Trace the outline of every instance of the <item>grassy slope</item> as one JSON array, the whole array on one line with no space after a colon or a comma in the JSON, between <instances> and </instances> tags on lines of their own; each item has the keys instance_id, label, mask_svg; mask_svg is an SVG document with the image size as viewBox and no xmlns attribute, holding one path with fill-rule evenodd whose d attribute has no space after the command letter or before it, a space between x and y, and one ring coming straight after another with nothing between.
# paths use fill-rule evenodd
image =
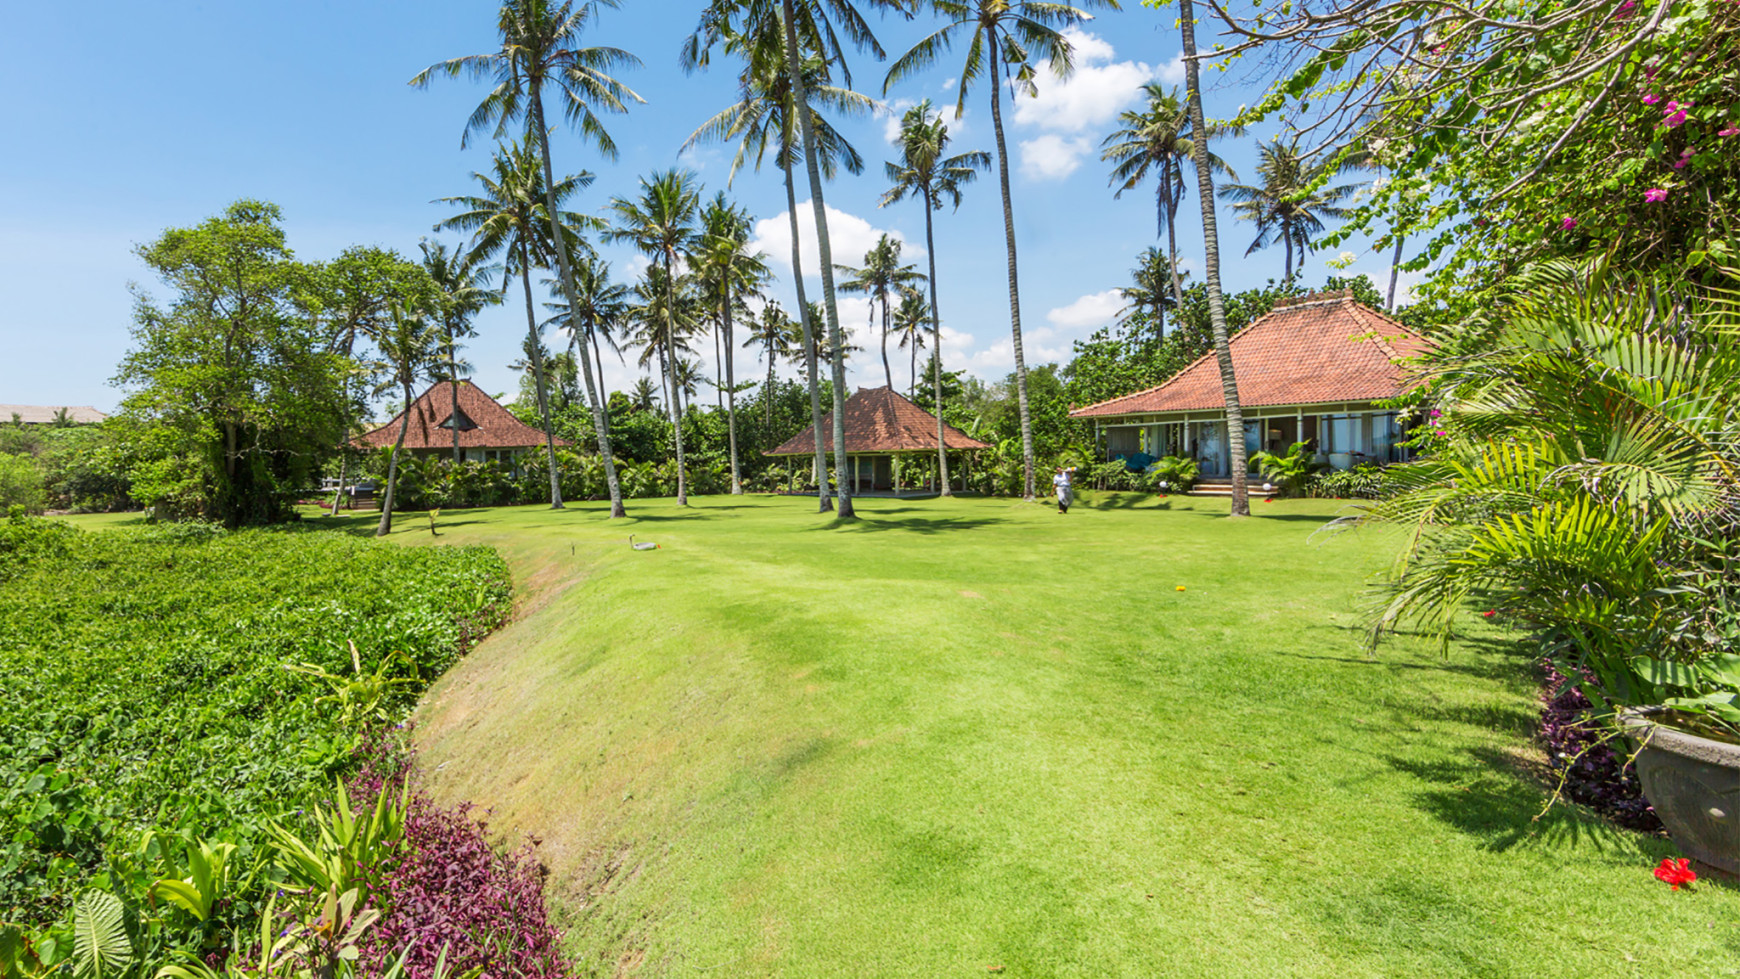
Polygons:
<instances>
[{"instance_id":1,"label":"grassy slope","mask_svg":"<svg viewBox=\"0 0 1740 979\"><path fill-rule=\"evenodd\" d=\"M1222 501L1091 496L1068 516L1004 500L863 501L859 526L833 528L803 500L703 498L686 514L665 501L635 501L635 519L608 525L595 505L560 513L534 508L443 515L443 541L496 543L516 570L525 613L433 687L420 713L426 761L442 794L491 806L499 830L539 834L572 948L590 974L840 976L1067 976L1659 975L1733 960L1740 895L1722 886L1675 894L1648 873L1673 848L1561 809L1532 825L1543 791L1526 774L1534 709L1525 665L1498 643L1457 645L1446 659L1421 640L1395 640L1369 661L1358 648L1362 574L1382 563L1384 542L1371 536L1313 536L1334 503L1260 503L1258 520L1226 521ZM403 541L429 541L422 519L401 521ZM629 550L628 532L664 545L652 554Z\"/></svg>"}]
</instances>

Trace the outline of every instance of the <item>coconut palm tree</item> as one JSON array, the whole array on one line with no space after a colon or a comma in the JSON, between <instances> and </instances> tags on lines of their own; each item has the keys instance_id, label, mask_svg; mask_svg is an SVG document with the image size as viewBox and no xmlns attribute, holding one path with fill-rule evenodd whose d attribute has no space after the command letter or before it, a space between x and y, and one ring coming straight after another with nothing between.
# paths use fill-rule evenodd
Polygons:
<instances>
[{"instance_id":1,"label":"coconut palm tree","mask_svg":"<svg viewBox=\"0 0 1740 979\"><path fill-rule=\"evenodd\" d=\"M747 296L756 295L772 275L761 254L750 250L749 242L752 220L746 212L728 202L721 191L701 215L702 232L694 260L698 273L708 285L708 292L717 312L718 337L722 340L722 348L732 494L742 494L736 435L733 314Z\"/></svg>"},{"instance_id":2,"label":"coconut palm tree","mask_svg":"<svg viewBox=\"0 0 1740 979\"><path fill-rule=\"evenodd\" d=\"M959 77L956 119L963 115L967 94L974 82L988 77L1003 210L1014 361L1023 457L1023 496L1030 501L1034 499L1034 451L1020 308L1017 251L1006 138L1002 119L1002 92L1005 76L1023 93L1037 95L1035 60L1044 60L1057 78L1066 78L1074 71L1071 47L1061 30L1088 20L1087 10L1066 4L1036 0L925 0L925 5L948 23L915 44L891 66L884 81L884 90L934 64L944 50L970 35ZM1079 0L1083 7L1119 8L1116 0Z\"/></svg>"},{"instance_id":3,"label":"coconut palm tree","mask_svg":"<svg viewBox=\"0 0 1740 979\"><path fill-rule=\"evenodd\" d=\"M631 405L635 410L650 411L656 410L658 398L657 391L650 377L642 376L631 390L628 397Z\"/></svg>"},{"instance_id":4,"label":"coconut palm tree","mask_svg":"<svg viewBox=\"0 0 1740 979\"><path fill-rule=\"evenodd\" d=\"M700 209L700 187L692 171L669 169L640 180L641 192L638 199L618 197L611 200L610 208L615 218L615 226L605 234L610 240L630 243L654 260L663 271L665 332L667 344L674 344L676 334L677 278L679 258L687 256L698 242L699 234L696 224ZM678 477L678 506L687 506L683 440L673 383L671 410L675 436Z\"/></svg>"},{"instance_id":5,"label":"coconut palm tree","mask_svg":"<svg viewBox=\"0 0 1740 979\"><path fill-rule=\"evenodd\" d=\"M450 388L450 416L452 420L452 462L461 462L458 396L460 365L457 354L463 340L477 335L471 321L485 306L500 304L503 300L501 294L489 286L489 280L498 269L482 264L480 255L471 250L449 249L444 242L421 241L423 267L438 292L439 317L443 331L442 345L446 358L445 380Z\"/></svg>"},{"instance_id":6,"label":"coconut palm tree","mask_svg":"<svg viewBox=\"0 0 1740 979\"><path fill-rule=\"evenodd\" d=\"M1230 453L1232 490L1229 514L1234 517L1248 516L1247 465L1242 413L1235 372L1230 353L1229 334L1221 285L1219 248L1212 167L1205 140L1195 140L1192 145L1205 247L1205 281L1213 346L1221 379ZM1192 131L1208 132L1202 104L1200 73L1195 37L1193 0L1180 0L1181 47L1186 67L1187 110Z\"/></svg>"},{"instance_id":7,"label":"coconut palm tree","mask_svg":"<svg viewBox=\"0 0 1740 979\"><path fill-rule=\"evenodd\" d=\"M576 344L591 344L592 365L598 374L597 381L604 412L608 416L609 392L603 372L603 347L607 345L621 359L621 349L615 337L626 320L628 287L610 281L610 265L594 256L586 256L575 264L576 293L580 303L578 316L572 316L566 302L560 298L560 283L546 279L544 284L552 293L552 300L544 304L553 314L547 323L569 331L570 349Z\"/></svg>"},{"instance_id":8,"label":"coconut palm tree","mask_svg":"<svg viewBox=\"0 0 1740 979\"><path fill-rule=\"evenodd\" d=\"M781 356L803 356L802 336L798 326L776 301L769 300L763 306L759 315L754 321L754 329L742 344L744 348L760 346L767 365L767 375L763 385L764 425L771 429L776 364Z\"/></svg>"},{"instance_id":9,"label":"coconut palm tree","mask_svg":"<svg viewBox=\"0 0 1740 979\"><path fill-rule=\"evenodd\" d=\"M1173 271L1167 257L1161 254L1157 248L1150 246L1140 255L1137 267L1131 270L1132 284L1117 290L1127 304L1119 311L1120 315L1130 314L1127 319L1141 318L1154 325L1156 339L1164 338L1164 325L1167 313L1177 308L1178 302L1171 287L1179 278Z\"/></svg>"},{"instance_id":10,"label":"coconut palm tree","mask_svg":"<svg viewBox=\"0 0 1740 979\"><path fill-rule=\"evenodd\" d=\"M546 450L551 476L552 508L562 509L549 405L547 372L541 358L542 346L531 282L533 268L548 268L555 247L549 229L558 226L569 248L591 252L576 228L597 226L596 220L559 209L557 223L549 222L545 211L552 201L557 208L595 179L589 171L563 179L554 189L544 187L542 167L530 145L512 142L501 144L492 158L491 174L472 173L483 189L481 194L437 199L464 210L434 226L437 231L453 229L472 233L469 254L479 265L501 255L505 272L502 284L504 295L516 273L522 283L537 401L546 441Z\"/></svg>"},{"instance_id":11,"label":"coconut palm tree","mask_svg":"<svg viewBox=\"0 0 1740 979\"><path fill-rule=\"evenodd\" d=\"M948 129L927 98L903 114L899 142L901 160L884 164L891 185L878 205L885 207L911 196L920 200L924 208L933 355L931 359L937 421L939 480L942 496L951 496L942 415L942 362L933 215L948 201L958 210L964 186L975 180L978 172L990 167L990 154L978 150L947 157L949 138Z\"/></svg>"},{"instance_id":12,"label":"coconut palm tree","mask_svg":"<svg viewBox=\"0 0 1740 979\"><path fill-rule=\"evenodd\" d=\"M824 309L829 332L833 382L834 449L837 472L847 471L844 423L845 341L838 315L833 260L821 168L822 152L816 135L808 79L803 66L812 55L839 71L846 88L852 85L841 37L879 59L885 55L853 0L712 0L685 52L686 64L705 64L705 54L713 45L735 38L770 57L776 48L782 51L806 167L817 234ZM846 480L838 480L837 515L841 520L855 517ZM863 0L869 6L906 13L907 0Z\"/></svg>"},{"instance_id":13,"label":"coconut palm tree","mask_svg":"<svg viewBox=\"0 0 1740 979\"><path fill-rule=\"evenodd\" d=\"M839 284L840 291L851 293L863 293L870 298L869 310L870 324L873 331L878 307L881 312L881 352L887 388L894 390L887 352L887 343L890 330L890 296L925 278L913 266L900 264L902 242L884 233L865 256L863 268L853 268L842 265L836 268L849 276Z\"/></svg>"},{"instance_id":14,"label":"coconut palm tree","mask_svg":"<svg viewBox=\"0 0 1740 979\"><path fill-rule=\"evenodd\" d=\"M925 346L925 335L929 328L929 314L924 293L921 289L907 288L902 290L900 303L893 313L893 332L899 337L898 348L909 350L909 361L910 377L908 393L909 399L916 393L916 359L918 351Z\"/></svg>"},{"instance_id":15,"label":"coconut palm tree","mask_svg":"<svg viewBox=\"0 0 1740 979\"><path fill-rule=\"evenodd\" d=\"M385 377L375 391L377 395L398 387L404 396L404 409L398 435L389 456L388 475L376 537L390 533L397 483L399 455L407 434L415 396L413 389L418 380L430 375L441 361L441 338L436 326L423 311L406 308L395 302L389 308L390 323L373 338L381 356Z\"/></svg>"},{"instance_id":16,"label":"coconut palm tree","mask_svg":"<svg viewBox=\"0 0 1740 979\"><path fill-rule=\"evenodd\" d=\"M587 0L577 5L571 0L504 0L498 12L499 48L492 53L454 58L431 66L410 80L413 87L424 87L437 74L493 79L495 86L469 117L462 138L462 149L472 134L491 128L500 137L511 122L522 122L542 164L546 212L560 278L570 307L578 306L567 238L559 229L560 216L555 191L557 184L549 143L543 96L545 85L555 86L565 120L606 157L614 160L618 152L598 112L626 112L625 100L645 101L609 73L620 68L639 65L638 59L619 48L583 46L579 41L601 7L617 8L617 0ZM626 515L601 407L588 362L584 373L611 504L611 517ZM561 508L559 472L549 444L553 508ZM579 347L583 362L590 360L585 346Z\"/></svg>"},{"instance_id":17,"label":"coconut palm tree","mask_svg":"<svg viewBox=\"0 0 1740 979\"><path fill-rule=\"evenodd\" d=\"M1185 188L1184 167L1193 156L1194 144L1188 110L1176 87L1169 90L1152 81L1142 87L1147 100L1143 108L1123 111L1118 117L1123 126L1102 140L1102 161L1114 164L1109 182L1116 188L1115 199L1138 186L1152 173L1155 179L1157 235L1163 232L1167 238L1171 288L1175 304L1183 302L1181 277L1177 273L1176 214ZM1234 171L1218 155L1208 153L1211 169L1237 180ZM1211 139L1224 133L1241 134L1242 128L1211 126L1208 131Z\"/></svg>"},{"instance_id":18,"label":"coconut palm tree","mask_svg":"<svg viewBox=\"0 0 1740 979\"><path fill-rule=\"evenodd\" d=\"M1296 143L1272 142L1259 147L1258 185L1229 184L1218 191L1221 198L1234 201L1234 212L1257 227L1257 235L1245 253L1249 255L1278 241L1285 245L1285 285L1291 285L1295 273L1294 257L1296 248L1301 268L1312 246L1312 237L1325 228L1325 219L1342 219L1348 212L1338 205L1353 195L1359 184L1326 185L1352 162L1340 159L1312 165L1300 157Z\"/></svg>"}]
</instances>

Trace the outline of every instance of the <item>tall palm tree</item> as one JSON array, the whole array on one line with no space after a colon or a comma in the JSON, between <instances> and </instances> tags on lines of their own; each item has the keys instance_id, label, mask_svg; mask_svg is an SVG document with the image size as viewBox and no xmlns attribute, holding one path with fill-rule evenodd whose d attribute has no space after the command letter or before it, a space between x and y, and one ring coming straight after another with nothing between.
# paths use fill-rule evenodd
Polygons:
<instances>
[{"instance_id":1,"label":"tall palm tree","mask_svg":"<svg viewBox=\"0 0 1740 979\"><path fill-rule=\"evenodd\" d=\"M609 394L603 371L603 346L607 345L620 359L621 351L615 336L623 325L627 314L627 286L610 281L610 265L594 256L586 256L575 264L575 279L578 315L572 315L567 303L559 298L560 284L549 280L544 284L559 296L544 305L554 313L549 322L569 331L570 346L589 343L593 353L592 366L597 372L597 382L606 429L609 430L608 412Z\"/></svg>"},{"instance_id":2,"label":"tall palm tree","mask_svg":"<svg viewBox=\"0 0 1740 979\"><path fill-rule=\"evenodd\" d=\"M833 434L836 469L843 474L847 468L844 422L845 340L838 314L832 251L821 168L821 149L815 130L808 80L802 66L814 55L830 66L837 66L846 88L852 84L841 37L880 60L885 54L853 0L712 0L703 16L702 25L690 42L689 51L701 51L726 38L742 38L769 55L777 46L783 53L806 167L817 234L823 305L827 320L832 368L834 415ZM836 481L837 518L850 519L855 516L846 479ZM907 13L908 0L863 0L868 6Z\"/></svg>"},{"instance_id":3,"label":"tall palm tree","mask_svg":"<svg viewBox=\"0 0 1740 979\"><path fill-rule=\"evenodd\" d=\"M1065 78L1073 72L1072 50L1061 29L1084 22L1089 16L1085 10L1067 4L1034 0L925 0L925 4L948 23L917 43L888 69L883 91L931 65L963 35L971 36L959 77L956 119L963 115L967 93L975 81L988 77L1004 219L1012 335L1023 458L1023 496L1030 501L1035 498L1033 441L1019 297L1018 263L1006 140L1002 118L1002 90L1006 74L1021 92L1037 96L1035 59L1043 59L1057 78ZM1080 0L1083 6L1119 9L1117 0Z\"/></svg>"},{"instance_id":4,"label":"tall palm tree","mask_svg":"<svg viewBox=\"0 0 1740 979\"><path fill-rule=\"evenodd\" d=\"M445 380L450 388L450 415L452 427L452 461L457 465L461 460L458 394L460 364L457 354L463 340L477 335L471 320L486 306L500 304L503 300L500 293L489 287L488 281L496 269L482 264L481 256L472 250L448 249L446 243L422 241L420 245L424 269L437 290L446 362Z\"/></svg>"},{"instance_id":5,"label":"tall palm tree","mask_svg":"<svg viewBox=\"0 0 1740 979\"><path fill-rule=\"evenodd\" d=\"M900 264L902 245L899 240L884 233L866 254L863 268L853 268L842 265L836 268L850 277L838 286L844 292L866 294L870 299L870 323L873 330L878 309L881 313L881 355L885 370L886 384L890 391L894 390L887 352L887 343L890 330L890 296L925 278L913 266Z\"/></svg>"},{"instance_id":6,"label":"tall palm tree","mask_svg":"<svg viewBox=\"0 0 1740 979\"><path fill-rule=\"evenodd\" d=\"M760 252L751 252L749 242L752 222L747 212L729 203L721 191L707 207L701 216L702 232L695 260L698 272L708 284L710 296L716 304L722 347L732 494L741 496L742 490L736 436L733 313L749 295L757 295L772 274Z\"/></svg>"},{"instance_id":7,"label":"tall palm tree","mask_svg":"<svg viewBox=\"0 0 1740 979\"><path fill-rule=\"evenodd\" d=\"M569 247L591 250L575 229L596 223L580 215L560 210L562 204L595 179L589 171L563 179L555 188L545 187L542 167L530 145L510 142L500 145L492 158L490 175L474 172L473 177L483 186L480 194L437 199L464 210L434 226L437 231L452 229L472 232L469 253L478 264L502 255L505 274L501 285L504 294L517 272L523 288L536 397L545 435L553 508L563 509L553 442L553 427L549 410L548 379L541 355L542 346L531 282L533 268L547 268L555 248L550 228L560 228ZM549 221L546 211L551 206L558 208L556 222Z\"/></svg>"},{"instance_id":8,"label":"tall palm tree","mask_svg":"<svg viewBox=\"0 0 1740 979\"><path fill-rule=\"evenodd\" d=\"M910 196L919 199L924 207L932 342L932 374L936 411L940 495L951 496L942 413L942 354L934 234L934 213L942 208L946 199L958 210L964 187L990 166L990 154L978 150L947 157L950 139L947 126L934 112L928 98L903 114L899 142L901 161L884 164L891 186L884 194L878 206L886 207Z\"/></svg>"},{"instance_id":9,"label":"tall palm tree","mask_svg":"<svg viewBox=\"0 0 1740 979\"><path fill-rule=\"evenodd\" d=\"M639 199L613 198L609 206L615 217L615 226L605 234L611 240L629 242L658 263L663 272L666 292L663 310L667 343L674 344L677 297L677 265L679 258L691 252L699 238L696 223L700 208L700 187L692 172L670 169L642 179ZM678 475L678 506L687 506L683 441L675 387L673 379L671 405ZM672 356L667 361L673 364L676 358Z\"/></svg>"},{"instance_id":10,"label":"tall palm tree","mask_svg":"<svg viewBox=\"0 0 1740 979\"><path fill-rule=\"evenodd\" d=\"M629 399L631 406L636 410L652 411L657 409L657 391L650 377L642 376L636 382L635 386L630 390Z\"/></svg>"},{"instance_id":11,"label":"tall palm tree","mask_svg":"<svg viewBox=\"0 0 1740 979\"><path fill-rule=\"evenodd\" d=\"M1118 293L1127 303L1119 312L1141 316L1154 325L1156 339L1164 339L1164 325L1167 313L1177 308L1178 302L1172 288L1179 280L1166 256L1161 255L1157 248L1150 246L1140 255L1137 267L1131 270L1132 285L1119 288Z\"/></svg>"},{"instance_id":12,"label":"tall palm tree","mask_svg":"<svg viewBox=\"0 0 1740 979\"><path fill-rule=\"evenodd\" d=\"M1324 219L1342 219L1348 212L1338 205L1353 195L1359 184L1326 185L1351 163L1340 159L1312 165L1300 157L1296 143L1274 141L1260 147L1257 185L1230 184L1220 189L1220 197L1234 201L1233 209L1240 217L1256 225L1257 235L1245 253L1249 255L1278 241L1285 245L1285 284L1290 285L1294 277L1294 257L1296 248L1301 268L1312 245L1313 236L1325 228Z\"/></svg>"},{"instance_id":13,"label":"tall palm tree","mask_svg":"<svg viewBox=\"0 0 1740 979\"><path fill-rule=\"evenodd\" d=\"M1169 90L1152 81L1142 86L1147 102L1141 109L1126 110L1118 117L1123 126L1102 140L1102 161L1114 163L1109 183L1118 188L1113 197L1118 198L1127 190L1133 190L1152 173L1155 178L1157 233L1166 233L1171 287L1175 303L1183 303L1182 283L1177 271L1176 214L1185 188L1184 167L1195 151L1188 110L1176 87ZM1221 157L1208 153L1211 168L1236 180L1236 175ZM1243 130L1212 126L1207 130L1211 139L1225 132L1239 133Z\"/></svg>"},{"instance_id":14,"label":"tall palm tree","mask_svg":"<svg viewBox=\"0 0 1740 979\"><path fill-rule=\"evenodd\" d=\"M900 303L893 313L893 331L899 338L898 348L909 350L909 364L910 376L908 398L914 397L916 386L916 353L925 346L925 335L929 328L929 316L924 292L918 289L907 288L902 290Z\"/></svg>"},{"instance_id":15,"label":"tall palm tree","mask_svg":"<svg viewBox=\"0 0 1740 979\"><path fill-rule=\"evenodd\" d=\"M419 379L428 376L441 360L440 337L436 327L423 312L393 303L389 309L390 323L374 338L385 368L385 377L376 390L377 395L399 386L404 397L404 409L398 435L389 456L388 476L376 536L386 536L390 531L397 485L398 461L407 433L414 402L414 386Z\"/></svg>"},{"instance_id":16,"label":"tall palm tree","mask_svg":"<svg viewBox=\"0 0 1740 979\"><path fill-rule=\"evenodd\" d=\"M511 122L523 122L529 141L535 144L543 169L546 210L560 276L570 308L578 305L567 239L559 229L559 209L554 193L557 182L551 156L543 97L545 84L556 87L565 120L606 157L614 160L618 151L597 112L626 112L625 100L645 101L609 73L619 68L639 65L638 59L619 48L581 46L580 39L601 7L617 8L618 0L585 0L577 5L571 0L504 0L498 12L499 47L495 52L452 59L431 66L413 78L411 85L424 88L436 73L494 79L496 85L469 117L462 138L462 149L472 133L492 128L499 137ZM584 373L614 518L625 514L609 439L589 362ZM550 475L554 508L561 508L558 471L550 444ZM590 359L585 346L579 347L584 362Z\"/></svg>"},{"instance_id":17,"label":"tall palm tree","mask_svg":"<svg viewBox=\"0 0 1740 979\"><path fill-rule=\"evenodd\" d=\"M1191 155L1195 166L1205 247L1205 281L1213 346L1221 379L1230 453L1232 490L1229 515L1236 517L1249 516L1246 473L1247 464L1242 412L1230 347L1220 275L1220 261L1212 167L1205 140L1194 140ZM1186 67L1186 90L1190 125L1194 132L1207 132L1202 102L1200 70L1196 47L1193 0L1180 0L1181 47Z\"/></svg>"},{"instance_id":18,"label":"tall palm tree","mask_svg":"<svg viewBox=\"0 0 1740 979\"><path fill-rule=\"evenodd\" d=\"M763 305L750 336L743 343L744 348L760 346L767 365L767 375L763 386L764 424L771 429L776 364L781 356L801 356L803 352L802 341L798 326L776 301L770 300Z\"/></svg>"}]
</instances>

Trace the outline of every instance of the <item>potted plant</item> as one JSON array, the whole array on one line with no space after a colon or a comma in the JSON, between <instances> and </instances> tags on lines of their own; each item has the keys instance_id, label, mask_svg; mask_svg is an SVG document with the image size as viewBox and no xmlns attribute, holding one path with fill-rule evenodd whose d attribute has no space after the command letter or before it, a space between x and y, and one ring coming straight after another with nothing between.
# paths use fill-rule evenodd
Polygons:
<instances>
[{"instance_id":1,"label":"potted plant","mask_svg":"<svg viewBox=\"0 0 1740 979\"><path fill-rule=\"evenodd\" d=\"M1424 364L1440 415L1433 457L1390 467L1384 475L1386 498L1361 504L1363 520L1405 525L1409 531L1372 636L1411 619L1449 636L1454 619L1470 610L1526 629L1558 673L1574 679L1592 707L1587 720L1622 757L1634 756L1645 795L1682 850L1715 867L1740 873L1740 546L1728 542L1740 517L1730 474L1740 470L1740 446L1733 423L1740 406L1740 312L1680 286L1552 266L1522 276L1503 303L1468 325L1456 355L1440 354Z\"/></svg>"}]
</instances>

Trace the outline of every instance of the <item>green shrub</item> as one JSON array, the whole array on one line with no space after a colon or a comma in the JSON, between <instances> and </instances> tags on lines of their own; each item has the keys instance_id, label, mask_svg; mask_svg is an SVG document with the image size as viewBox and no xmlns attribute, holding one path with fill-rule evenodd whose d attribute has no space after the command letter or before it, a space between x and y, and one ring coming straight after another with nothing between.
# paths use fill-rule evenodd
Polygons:
<instances>
[{"instance_id":1,"label":"green shrub","mask_svg":"<svg viewBox=\"0 0 1740 979\"><path fill-rule=\"evenodd\" d=\"M1348 470L1330 470L1313 476L1307 486L1307 495L1316 498L1345 499L1381 499L1387 494L1382 467L1371 463L1362 463Z\"/></svg>"},{"instance_id":2,"label":"green shrub","mask_svg":"<svg viewBox=\"0 0 1740 979\"><path fill-rule=\"evenodd\" d=\"M42 472L36 462L30 456L10 454L0 454L0 509L9 509L14 506L21 506L27 513L40 513L44 508L47 498Z\"/></svg>"},{"instance_id":3,"label":"green shrub","mask_svg":"<svg viewBox=\"0 0 1740 979\"><path fill-rule=\"evenodd\" d=\"M1267 482L1277 487L1286 496L1304 496L1311 483L1313 476L1330 468L1327 463L1320 461L1308 442L1300 441L1292 444L1285 455L1262 451L1251 456L1251 461Z\"/></svg>"},{"instance_id":4,"label":"green shrub","mask_svg":"<svg viewBox=\"0 0 1740 979\"><path fill-rule=\"evenodd\" d=\"M1157 460L1148 466L1144 474L1143 489L1153 492L1168 493L1188 493L1199 478L1200 468L1195 459L1182 456L1169 456Z\"/></svg>"}]
</instances>

